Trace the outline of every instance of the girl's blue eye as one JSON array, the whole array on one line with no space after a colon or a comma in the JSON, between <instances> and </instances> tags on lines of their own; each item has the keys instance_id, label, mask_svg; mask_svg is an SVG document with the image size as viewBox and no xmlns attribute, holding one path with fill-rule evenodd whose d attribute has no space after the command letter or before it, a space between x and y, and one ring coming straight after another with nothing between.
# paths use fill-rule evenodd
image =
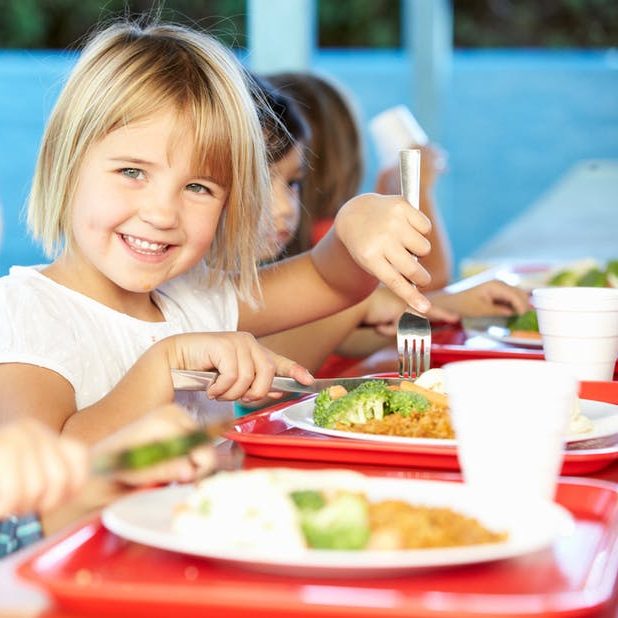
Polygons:
<instances>
[{"instance_id":1,"label":"girl's blue eye","mask_svg":"<svg viewBox=\"0 0 618 618\"><path fill-rule=\"evenodd\" d=\"M197 193L203 193L212 194L212 191L207 187L198 183L191 183L186 186L186 187L189 191Z\"/></svg>"},{"instance_id":2,"label":"girl's blue eye","mask_svg":"<svg viewBox=\"0 0 618 618\"><path fill-rule=\"evenodd\" d=\"M135 168L124 168L120 170L120 173L125 176L132 179L140 179L143 175L143 174L142 170Z\"/></svg>"},{"instance_id":3,"label":"girl's blue eye","mask_svg":"<svg viewBox=\"0 0 618 618\"><path fill-rule=\"evenodd\" d=\"M293 179L295 180L291 180L288 184L289 188L293 191L299 192L301 189L302 183L302 179Z\"/></svg>"}]
</instances>

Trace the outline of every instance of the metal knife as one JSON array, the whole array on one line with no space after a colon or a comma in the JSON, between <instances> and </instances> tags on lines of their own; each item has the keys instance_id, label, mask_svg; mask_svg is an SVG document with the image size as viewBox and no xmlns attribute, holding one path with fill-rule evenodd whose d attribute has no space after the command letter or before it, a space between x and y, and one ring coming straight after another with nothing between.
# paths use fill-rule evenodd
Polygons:
<instances>
[{"instance_id":1,"label":"metal knife","mask_svg":"<svg viewBox=\"0 0 618 618\"><path fill-rule=\"evenodd\" d=\"M390 385L398 385L403 382L411 382L413 381L400 378L363 377L345 378L317 379L310 385L304 385L291 378L276 376L272 382L272 389L286 392L305 393L317 393L332 386L339 385L344 387L349 391L370 380L381 380ZM182 370L173 369L172 374L174 389L179 390L194 391L207 390L218 376L218 372Z\"/></svg>"}]
</instances>

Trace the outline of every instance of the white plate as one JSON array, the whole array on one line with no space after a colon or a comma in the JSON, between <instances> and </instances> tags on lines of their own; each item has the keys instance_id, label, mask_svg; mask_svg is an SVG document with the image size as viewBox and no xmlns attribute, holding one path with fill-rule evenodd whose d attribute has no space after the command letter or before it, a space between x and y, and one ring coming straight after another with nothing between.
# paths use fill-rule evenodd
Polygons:
<instances>
[{"instance_id":1,"label":"white plate","mask_svg":"<svg viewBox=\"0 0 618 618\"><path fill-rule=\"evenodd\" d=\"M313 422L314 397L294 403L282 411L282 417L291 426L328 436L352 439L424 446L456 446L456 440L450 439L402 437L336 430L318 426ZM593 427L591 431L567 435L567 444L573 444L584 441L595 440L618 434L618 405L591 400L581 399L580 404L581 412L592 421Z\"/></svg>"},{"instance_id":2,"label":"white plate","mask_svg":"<svg viewBox=\"0 0 618 618\"><path fill-rule=\"evenodd\" d=\"M541 349L543 347L541 339L535 339L523 337L515 337L511 335L511 331L506 325L508 319L499 317L489 317L487 318L463 318L462 323L463 329L468 336L484 336L494 341L515 346Z\"/></svg>"},{"instance_id":3,"label":"white plate","mask_svg":"<svg viewBox=\"0 0 618 618\"><path fill-rule=\"evenodd\" d=\"M108 506L102 513L103 524L112 532L128 540L163 549L217 560L248 569L294 576L349 577L368 577L393 575L415 569L477 563L515 557L548 547L559 536L573 533L573 520L568 511L553 503L545 502L523 509L503 508L499 512L496 505L472 499L465 484L457 483L387 478L366 477L366 492L371 500L402 499L411 503L432 506L446 506L479 519L485 525L494 530L508 532L508 540L503 542L462 547L391 551L337 551L305 549L288 552L282 547L259 551L244 549L221 549L220 543L210 543L205 530L203 538L186 538L171 532L172 511L193 489L189 486L175 486L133 493Z\"/></svg>"}]
</instances>

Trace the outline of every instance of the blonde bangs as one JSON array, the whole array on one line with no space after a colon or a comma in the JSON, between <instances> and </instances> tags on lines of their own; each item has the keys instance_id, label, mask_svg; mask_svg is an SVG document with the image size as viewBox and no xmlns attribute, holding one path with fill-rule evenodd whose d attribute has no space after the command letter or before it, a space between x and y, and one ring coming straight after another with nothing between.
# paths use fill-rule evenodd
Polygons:
<instances>
[{"instance_id":1,"label":"blonde bangs","mask_svg":"<svg viewBox=\"0 0 618 618\"><path fill-rule=\"evenodd\" d=\"M198 173L206 172L229 191L222 217L206 261L213 271L214 279L231 278L240 296L251 302L259 295L256 260L264 242L264 229L269 223L269 179L263 135L242 67L229 51L208 35L179 26L153 25L144 28L125 23L112 26L95 36L86 46L54 108L42 144L29 203L28 219L33 233L49 252L58 250L62 243L70 242L70 206L81 163L90 147L118 127L136 122L172 107L178 111L178 139L193 139L194 151L192 166ZM187 125L191 127L192 134L186 135Z\"/></svg>"}]
</instances>

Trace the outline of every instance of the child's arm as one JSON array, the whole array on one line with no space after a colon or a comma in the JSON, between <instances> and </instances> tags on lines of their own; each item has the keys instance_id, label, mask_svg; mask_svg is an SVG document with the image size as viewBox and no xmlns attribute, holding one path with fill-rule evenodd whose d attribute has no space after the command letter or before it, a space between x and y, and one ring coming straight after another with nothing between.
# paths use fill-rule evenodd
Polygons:
<instances>
[{"instance_id":1,"label":"child's arm","mask_svg":"<svg viewBox=\"0 0 618 618\"><path fill-rule=\"evenodd\" d=\"M530 309L528 293L520 288L514 287L498 280L491 280L457 293L450 293L444 290L434 292L430 296L434 307L448 311L463 317L490 316L509 316L515 314L521 314Z\"/></svg>"},{"instance_id":2,"label":"child's arm","mask_svg":"<svg viewBox=\"0 0 618 618\"><path fill-rule=\"evenodd\" d=\"M261 338L260 342L273 351L288 357L292 357L312 372L318 371L328 356L339 347L342 343L363 321L368 310L369 298L345 310L317 321Z\"/></svg>"},{"instance_id":3,"label":"child's arm","mask_svg":"<svg viewBox=\"0 0 618 618\"><path fill-rule=\"evenodd\" d=\"M212 398L230 400L241 398L248 400L263 398L269 391L274 374L293 377L304 383L310 383L313 378L304 368L288 359L272 353L257 343L253 336L247 333L193 333L170 337L155 344L144 353L115 387L105 396L94 404L77 411L73 388L67 380L55 372L32 365L22 364L0 364L0 391L2 395L2 414L7 418L18 415L38 418L56 430L91 444L101 439L154 408L173 401L174 396L170 370L174 368L199 370L216 369L221 374L207 393Z\"/></svg>"},{"instance_id":4,"label":"child's arm","mask_svg":"<svg viewBox=\"0 0 618 618\"><path fill-rule=\"evenodd\" d=\"M288 329L338 312L366 298L374 289L378 278L407 304L425 312L430 307L427 299L416 289L415 284L422 286L429 283L430 277L414 256L427 254L431 246L424 236L431 228L429 220L400 197L366 194L352 199L339 210L333 227L312 251L270 266L262 271L264 306L263 311L255 311L241 303L239 309L239 327L261 336Z\"/></svg>"}]
</instances>

